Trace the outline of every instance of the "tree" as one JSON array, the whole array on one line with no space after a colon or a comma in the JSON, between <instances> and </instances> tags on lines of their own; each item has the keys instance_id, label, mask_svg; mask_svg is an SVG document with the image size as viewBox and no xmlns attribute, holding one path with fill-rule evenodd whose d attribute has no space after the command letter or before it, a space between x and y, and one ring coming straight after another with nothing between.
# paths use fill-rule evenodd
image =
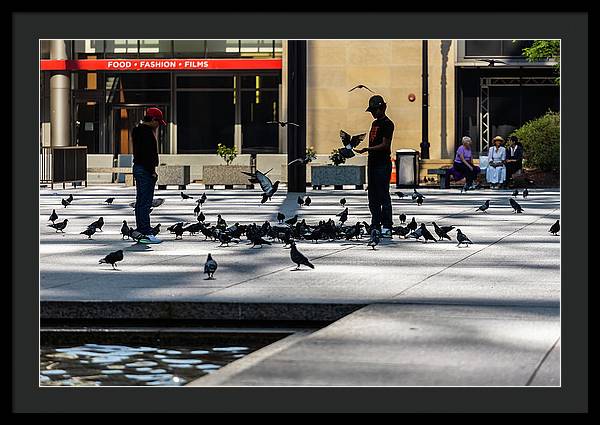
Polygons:
<instances>
[{"instance_id":1,"label":"tree","mask_svg":"<svg viewBox=\"0 0 600 425\"><path fill-rule=\"evenodd\" d=\"M534 40L533 44L529 47L523 49L523 54L529 62L549 60L554 60L558 63L555 66L555 70L557 74L556 84L560 84L560 40Z\"/></svg>"}]
</instances>

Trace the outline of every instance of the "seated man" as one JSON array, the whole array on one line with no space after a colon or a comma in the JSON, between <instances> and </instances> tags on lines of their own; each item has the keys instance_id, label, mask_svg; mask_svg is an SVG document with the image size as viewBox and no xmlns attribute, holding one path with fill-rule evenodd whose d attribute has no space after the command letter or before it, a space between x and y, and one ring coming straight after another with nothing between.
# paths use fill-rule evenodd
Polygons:
<instances>
[{"instance_id":1,"label":"seated man","mask_svg":"<svg viewBox=\"0 0 600 425\"><path fill-rule=\"evenodd\" d=\"M509 137L509 143L507 144L506 155L506 177L508 182L515 173L522 169L523 155L523 147L521 142L519 142L516 136L513 135Z\"/></svg>"}]
</instances>

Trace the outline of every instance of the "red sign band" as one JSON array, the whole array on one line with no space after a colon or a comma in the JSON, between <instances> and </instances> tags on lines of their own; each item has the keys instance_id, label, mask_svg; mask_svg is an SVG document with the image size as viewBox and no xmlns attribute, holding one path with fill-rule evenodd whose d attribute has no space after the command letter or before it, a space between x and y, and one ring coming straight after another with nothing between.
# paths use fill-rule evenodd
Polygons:
<instances>
[{"instance_id":1,"label":"red sign band","mask_svg":"<svg viewBox=\"0 0 600 425\"><path fill-rule=\"evenodd\" d=\"M120 71L161 70L169 71L176 70L251 70L282 69L282 59L97 59L91 60L40 60L40 69L43 71L74 71L78 70L109 71L113 70Z\"/></svg>"}]
</instances>

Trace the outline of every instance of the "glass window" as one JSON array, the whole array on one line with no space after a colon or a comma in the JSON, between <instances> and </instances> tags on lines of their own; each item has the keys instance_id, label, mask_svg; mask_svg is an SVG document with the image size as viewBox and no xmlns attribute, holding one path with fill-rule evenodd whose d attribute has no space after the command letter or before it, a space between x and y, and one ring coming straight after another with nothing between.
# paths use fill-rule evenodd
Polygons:
<instances>
[{"instance_id":1,"label":"glass window","mask_svg":"<svg viewBox=\"0 0 600 425\"><path fill-rule=\"evenodd\" d=\"M233 89L235 76L181 76L177 78L177 88L218 88Z\"/></svg>"},{"instance_id":2,"label":"glass window","mask_svg":"<svg viewBox=\"0 0 600 425\"><path fill-rule=\"evenodd\" d=\"M465 43L465 56L473 56L490 57L501 56L502 48L502 44L501 40L467 40Z\"/></svg>"},{"instance_id":3,"label":"glass window","mask_svg":"<svg viewBox=\"0 0 600 425\"><path fill-rule=\"evenodd\" d=\"M115 95L113 102L116 103L136 104L159 103L170 103L170 98L171 96L170 91L159 91L119 90Z\"/></svg>"},{"instance_id":4,"label":"glass window","mask_svg":"<svg viewBox=\"0 0 600 425\"><path fill-rule=\"evenodd\" d=\"M50 41L48 40L40 40L40 58L43 59L50 59Z\"/></svg>"},{"instance_id":5,"label":"glass window","mask_svg":"<svg viewBox=\"0 0 600 425\"><path fill-rule=\"evenodd\" d=\"M257 91L243 91L241 97L242 101L241 108L242 132L242 153L263 152L268 152L277 153L279 146L278 138L279 134L279 126L267 124L267 121L277 120L279 108L278 91L259 90Z\"/></svg>"},{"instance_id":6,"label":"glass window","mask_svg":"<svg viewBox=\"0 0 600 425\"><path fill-rule=\"evenodd\" d=\"M233 91L205 91L201 92L193 91L177 91L177 147L178 153L216 153L218 142L230 147L234 145L235 106L233 102Z\"/></svg>"},{"instance_id":7,"label":"glass window","mask_svg":"<svg viewBox=\"0 0 600 425\"><path fill-rule=\"evenodd\" d=\"M206 48L206 40L174 40L173 43L174 47L174 51L178 56L182 56L197 57L204 57L205 52Z\"/></svg>"},{"instance_id":8,"label":"glass window","mask_svg":"<svg viewBox=\"0 0 600 425\"><path fill-rule=\"evenodd\" d=\"M137 72L134 73L107 74L106 83L106 89L110 90L114 77L119 78L119 87L125 90L163 89L170 89L170 73L147 73Z\"/></svg>"}]
</instances>

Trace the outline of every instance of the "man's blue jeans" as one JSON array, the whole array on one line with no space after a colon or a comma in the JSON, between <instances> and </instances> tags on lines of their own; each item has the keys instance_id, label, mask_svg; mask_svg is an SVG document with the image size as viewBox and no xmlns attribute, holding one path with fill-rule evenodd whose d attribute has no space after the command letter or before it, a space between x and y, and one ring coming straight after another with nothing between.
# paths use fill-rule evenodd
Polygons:
<instances>
[{"instance_id":1,"label":"man's blue jeans","mask_svg":"<svg viewBox=\"0 0 600 425\"><path fill-rule=\"evenodd\" d=\"M389 189L392 167L391 161L384 165L368 165L367 169L368 179L368 197L369 207L372 217L371 226L381 231L381 227L392 229L392 206Z\"/></svg>"},{"instance_id":2,"label":"man's blue jeans","mask_svg":"<svg viewBox=\"0 0 600 425\"><path fill-rule=\"evenodd\" d=\"M140 165L134 164L133 167L133 174L136 186L136 204L135 211L137 231L145 235L150 235L152 230L150 223L150 209L152 204L156 179L152 175L152 173Z\"/></svg>"}]
</instances>

